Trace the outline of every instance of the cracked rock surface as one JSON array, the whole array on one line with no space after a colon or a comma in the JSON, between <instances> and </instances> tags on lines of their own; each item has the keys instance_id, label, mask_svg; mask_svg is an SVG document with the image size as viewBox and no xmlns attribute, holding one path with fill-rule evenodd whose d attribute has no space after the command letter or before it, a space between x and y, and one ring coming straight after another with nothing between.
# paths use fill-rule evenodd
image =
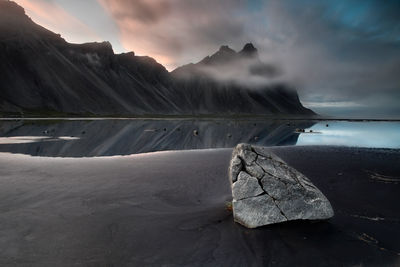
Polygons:
<instances>
[{"instance_id":1,"label":"cracked rock surface","mask_svg":"<svg viewBox=\"0 0 400 267\"><path fill-rule=\"evenodd\" d=\"M293 220L318 220L333 218L334 213L330 203L320 190L305 176L293 168L289 166L281 159L265 147L258 147L247 144L240 144L234 149L230 165L229 174L232 187L233 205L233 213L235 221L249 228L255 228L261 226Z\"/></svg>"}]
</instances>

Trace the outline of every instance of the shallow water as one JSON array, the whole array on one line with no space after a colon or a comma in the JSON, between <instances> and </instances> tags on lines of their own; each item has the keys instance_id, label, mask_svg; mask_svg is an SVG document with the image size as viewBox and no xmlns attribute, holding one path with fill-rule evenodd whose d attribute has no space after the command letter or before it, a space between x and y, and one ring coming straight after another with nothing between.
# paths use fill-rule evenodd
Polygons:
<instances>
[{"instance_id":1,"label":"shallow water","mask_svg":"<svg viewBox=\"0 0 400 267\"><path fill-rule=\"evenodd\" d=\"M177 120L123 119L109 120L94 119L96 120L26 120L0 121L0 151L38 156L65 157L85 157L123 155L168 150L179 150L213 148L230 148L242 142L265 146L298 145L335 145L388 148L400 148L400 122L360 122L338 121L321 122L313 121L265 120L225 120L221 119L207 120ZM304 134L295 130L305 129Z\"/></svg>"},{"instance_id":2,"label":"shallow water","mask_svg":"<svg viewBox=\"0 0 400 267\"><path fill-rule=\"evenodd\" d=\"M400 148L400 122L376 121L331 121L327 122L321 121L304 130L308 132L312 131L313 133L301 133L296 144L299 145L328 145L351 146L373 148Z\"/></svg>"}]
</instances>

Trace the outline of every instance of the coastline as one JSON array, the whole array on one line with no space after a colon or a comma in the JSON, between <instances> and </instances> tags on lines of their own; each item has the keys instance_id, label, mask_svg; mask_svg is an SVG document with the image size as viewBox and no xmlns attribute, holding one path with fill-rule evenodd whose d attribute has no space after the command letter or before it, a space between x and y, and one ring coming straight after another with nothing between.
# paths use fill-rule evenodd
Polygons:
<instances>
[{"instance_id":1,"label":"coastline","mask_svg":"<svg viewBox=\"0 0 400 267\"><path fill-rule=\"evenodd\" d=\"M71 116L67 114L66 116L53 116L45 117L41 116L21 117L0 117L0 121L4 121L25 120L29 121L54 120L231 120L235 121L246 120L252 120L257 121L261 120L282 121L341 121L364 122L399 122L400 119L392 118L349 118L314 116L307 117L299 116L279 116L275 115L267 116L247 115L249 116L241 115L223 116L219 115L211 116L194 116L190 115L186 116L178 115L175 116L171 115L167 115L131 116Z\"/></svg>"},{"instance_id":2,"label":"coastline","mask_svg":"<svg viewBox=\"0 0 400 267\"><path fill-rule=\"evenodd\" d=\"M234 223L231 214L226 208L226 203L232 199L227 172L232 149L216 149L158 152L125 156L117 156L93 158L45 158L16 154L0 153L0 218L1 222L0 265L37 266L94 266L103 265L126 266L135 265L158 266L162 265L179 266L183 265L200 266L239 266L248 265L259 266L316 265L320 266L355 265L371 266L375 265L396 266L400 261L400 232L398 228L400 211L398 205L400 166L396 165L400 156L400 150L312 146L302 147L285 146L271 148L292 166L310 178L330 200L335 210L335 217L328 221L318 222L291 222L251 230ZM385 181L375 177L391 178Z\"/></svg>"}]
</instances>

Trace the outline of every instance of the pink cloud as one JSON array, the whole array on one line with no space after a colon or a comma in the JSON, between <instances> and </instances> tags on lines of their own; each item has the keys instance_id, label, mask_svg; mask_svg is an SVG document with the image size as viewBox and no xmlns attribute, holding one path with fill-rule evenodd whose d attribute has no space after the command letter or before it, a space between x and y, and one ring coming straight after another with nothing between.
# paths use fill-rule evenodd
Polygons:
<instances>
[{"instance_id":1,"label":"pink cloud","mask_svg":"<svg viewBox=\"0 0 400 267\"><path fill-rule=\"evenodd\" d=\"M150 55L171 70L180 65L199 60L204 56L214 52L218 49L219 45L239 42L243 44L247 41L243 36L243 25L240 16L231 16L234 8L240 6L240 0L221 0L216 2L193 0L137 0L133 1L125 0L97 0L107 10L114 19L120 30L120 40L126 50L131 50L140 55Z\"/></svg>"},{"instance_id":2,"label":"pink cloud","mask_svg":"<svg viewBox=\"0 0 400 267\"><path fill-rule=\"evenodd\" d=\"M35 22L44 27L57 33L62 33L62 35L68 42L79 43L91 41L102 41L98 34L92 29L58 5L56 3L43 0L14 0L24 8L28 16L30 16Z\"/></svg>"}]
</instances>

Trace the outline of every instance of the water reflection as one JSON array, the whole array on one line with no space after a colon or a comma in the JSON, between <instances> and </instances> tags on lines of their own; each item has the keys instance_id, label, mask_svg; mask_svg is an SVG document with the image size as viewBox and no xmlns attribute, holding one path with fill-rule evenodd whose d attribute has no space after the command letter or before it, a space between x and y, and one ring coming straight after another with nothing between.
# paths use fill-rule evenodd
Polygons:
<instances>
[{"instance_id":1,"label":"water reflection","mask_svg":"<svg viewBox=\"0 0 400 267\"><path fill-rule=\"evenodd\" d=\"M331 145L350 146L376 148L400 148L400 122L388 122L384 121L380 122L367 122L345 121L332 121L328 122L319 122L310 127L305 129L306 133L301 133L297 141L297 145ZM310 129L314 133L309 133Z\"/></svg>"},{"instance_id":2,"label":"water reflection","mask_svg":"<svg viewBox=\"0 0 400 267\"><path fill-rule=\"evenodd\" d=\"M71 120L44 120L42 121L0 121L0 132L3 142L0 141L0 151L27 154L37 156L66 157L81 157L123 155L166 150L176 150L214 148L228 148L233 147L237 144L243 142L265 146L280 145L295 145L299 136L295 131L296 128L311 128L314 122L300 121L287 121L269 120L265 121L247 120L236 120L232 121L224 120ZM16 140L21 142L12 142Z\"/></svg>"},{"instance_id":3,"label":"water reflection","mask_svg":"<svg viewBox=\"0 0 400 267\"><path fill-rule=\"evenodd\" d=\"M69 140L75 140L80 139L79 137L75 137L63 136L58 137L40 136L13 136L11 137L0 137L0 145L5 144L22 144L40 142L50 141Z\"/></svg>"},{"instance_id":4,"label":"water reflection","mask_svg":"<svg viewBox=\"0 0 400 267\"><path fill-rule=\"evenodd\" d=\"M229 148L243 142L265 146L294 145L334 145L387 148L400 148L400 122L363 122L335 121L323 122L272 120L259 121L255 120L236 120L232 121L224 120L57 120L44 120L40 121L0 121L0 151L38 156L65 157L84 157L122 155L168 150L178 150L212 148ZM301 132L303 128L305 132Z\"/></svg>"}]
</instances>

